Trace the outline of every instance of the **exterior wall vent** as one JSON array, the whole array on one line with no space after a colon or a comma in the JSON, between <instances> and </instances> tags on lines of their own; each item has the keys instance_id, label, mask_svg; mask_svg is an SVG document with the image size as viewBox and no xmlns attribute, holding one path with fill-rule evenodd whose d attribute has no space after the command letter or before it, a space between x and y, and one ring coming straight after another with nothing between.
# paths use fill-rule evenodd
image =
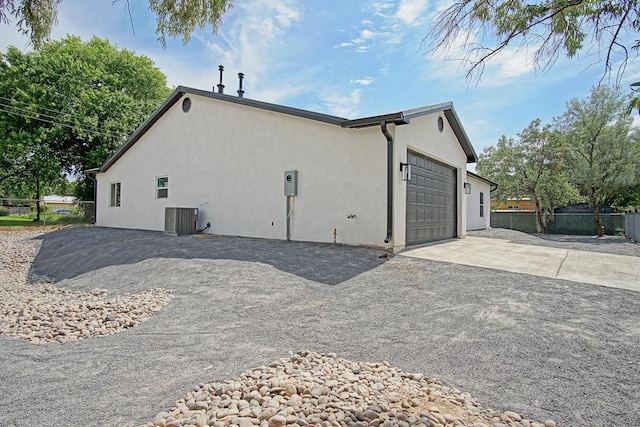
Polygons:
<instances>
[{"instance_id":1,"label":"exterior wall vent","mask_svg":"<svg viewBox=\"0 0 640 427\"><path fill-rule=\"evenodd\" d=\"M197 231L198 209L196 208L165 207L165 233L175 235L193 234Z\"/></svg>"},{"instance_id":2,"label":"exterior wall vent","mask_svg":"<svg viewBox=\"0 0 640 427\"><path fill-rule=\"evenodd\" d=\"M187 97L187 98L184 99L182 103L182 109L184 113L188 113L190 111L191 107L191 99Z\"/></svg>"}]
</instances>

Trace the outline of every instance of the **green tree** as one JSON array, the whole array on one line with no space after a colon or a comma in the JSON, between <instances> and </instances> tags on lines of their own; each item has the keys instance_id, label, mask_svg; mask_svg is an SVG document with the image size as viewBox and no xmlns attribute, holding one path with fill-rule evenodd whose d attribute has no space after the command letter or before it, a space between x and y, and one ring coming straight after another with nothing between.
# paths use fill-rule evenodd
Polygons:
<instances>
[{"instance_id":1,"label":"green tree","mask_svg":"<svg viewBox=\"0 0 640 427\"><path fill-rule=\"evenodd\" d=\"M614 206L615 206L621 210L628 210L626 209L636 210L640 208L640 183L635 187L629 188L627 191L623 192L618 196L614 202Z\"/></svg>"},{"instance_id":2,"label":"green tree","mask_svg":"<svg viewBox=\"0 0 640 427\"><path fill-rule=\"evenodd\" d=\"M40 197L38 189L61 182L68 175L75 175L78 179L77 188L81 199L92 198L93 192L82 174L83 170L98 167L157 106L170 92L166 85L166 78L150 59L112 46L108 41L94 38L84 44L78 37L69 36L61 41L44 44L39 52L23 53L11 46L0 58L0 182L5 192L11 192L10 182L27 181L33 184L32 197Z\"/></svg>"},{"instance_id":3,"label":"green tree","mask_svg":"<svg viewBox=\"0 0 640 427\"><path fill-rule=\"evenodd\" d=\"M479 173L495 182L499 185L496 194L497 199L505 200L509 197L529 197L534 201L536 209L536 221L538 232L542 233L546 232L546 225L555 208L572 202L577 196L574 190L570 187L563 169L563 159L557 137L551 130L550 126L541 127L541 121L537 119L531 122L528 127L518 134L518 140L502 136L495 147L487 147L480 156L477 167Z\"/></svg>"},{"instance_id":4,"label":"green tree","mask_svg":"<svg viewBox=\"0 0 640 427\"><path fill-rule=\"evenodd\" d=\"M187 44L191 35L196 28L204 29L209 24L216 33L224 12L233 5L233 0L148 0L149 8L156 16L156 33L161 44L166 47L166 37L182 37L183 43ZM12 17L16 19L19 30L30 38L32 44L37 50L48 40L53 26L57 23L57 6L63 0L0 0L0 23L9 24ZM131 16L130 0L124 0L125 4Z\"/></svg>"},{"instance_id":5,"label":"green tree","mask_svg":"<svg viewBox=\"0 0 640 427\"><path fill-rule=\"evenodd\" d=\"M598 236L603 236L604 232L598 210L599 206L611 205L623 194L636 186L640 183L640 151L637 132L632 126L632 119L627 113L628 97L607 86L592 88L590 97L586 100L572 99L567 104L567 111L560 117L554 119L554 126L562 135L565 156L567 160L567 172L569 180L587 202L594 212L594 219Z\"/></svg>"},{"instance_id":6,"label":"green tree","mask_svg":"<svg viewBox=\"0 0 640 427\"><path fill-rule=\"evenodd\" d=\"M586 46L590 53L598 53L604 63L605 73L611 72L616 66L618 81L625 68L630 49L638 47L638 41L629 41L629 34L636 35L640 27L640 4L635 1L623 2L612 0L552 0L530 1L495 0L456 0L453 4L438 14L424 40L431 52L444 52L452 47L459 48L460 42L464 51L464 60L467 65L467 75L469 79L480 78L486 63L509 46L528 49L537 68L546 69L553 65L561 53L573 58ZM495 43L487 46L476 40L477 35L488 35Z\"/></svg>"}]
</instances>

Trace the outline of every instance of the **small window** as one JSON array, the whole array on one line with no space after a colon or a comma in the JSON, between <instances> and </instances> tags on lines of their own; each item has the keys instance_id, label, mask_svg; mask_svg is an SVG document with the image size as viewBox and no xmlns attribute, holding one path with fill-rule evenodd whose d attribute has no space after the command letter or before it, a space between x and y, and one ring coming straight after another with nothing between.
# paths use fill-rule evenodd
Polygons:
<instances>
[{"instance_id":1,"label":"small window","mask_svg":"<svg viewBox=\"0 0 640 427\"><path fill-rule=\"evenodd\" d=\"M110 186L110 206L113 207L120 207L121 205L121 185L120 181L115 183L111 183Z\"/></svg>"},{"instance_id":2,"label":"small window","mask_svg":"<svg viewBox=\"0 0 640 427\"><path fill-rule=\"evenodd\" d=\"M158 177L156 180L156 197L157 199L161 199L168 198L168 177L164 176L165 177Z\"/></svg>"},{"instance_id":3,"label":"small window","mask_svg":"<svg viewBox=\"0 0 640 427\"><path fill-rule=\"evenodd\" d=\"M479 193L480 197L480 216L481 218L484 217L484 193L482 192Z\"/></svg>"}]
</instances>

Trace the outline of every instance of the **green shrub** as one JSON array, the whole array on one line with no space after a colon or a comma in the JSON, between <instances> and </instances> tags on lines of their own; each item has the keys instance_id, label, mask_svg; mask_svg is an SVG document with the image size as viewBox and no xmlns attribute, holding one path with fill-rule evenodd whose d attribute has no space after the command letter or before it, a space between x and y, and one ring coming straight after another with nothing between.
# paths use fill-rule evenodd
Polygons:
<instances>
[{"instance_id":1,"label":"green shrub","mask_svg":"<svg viewBox=\"0 0 640 427\"><path fill-rule=\"evenodd\" d=\"M41 215L42 214L44 213L49 209L45 208L45 203L40 203L40 207L39 205ZM37 210L37 204L34 204L30 206L30 211L33 213L31 214L36 214Z\"/></svg>"},{"instance_id":2,"label":"green shrub","mask_svg":"<svg viewBox=\"0 0 640 427\"><path fill-rule=\"evenodd\" d=\"M8 208L1 206L0 207L0 216L9 216L10 211L9 210Z\"/></svg>"}]
</instances>

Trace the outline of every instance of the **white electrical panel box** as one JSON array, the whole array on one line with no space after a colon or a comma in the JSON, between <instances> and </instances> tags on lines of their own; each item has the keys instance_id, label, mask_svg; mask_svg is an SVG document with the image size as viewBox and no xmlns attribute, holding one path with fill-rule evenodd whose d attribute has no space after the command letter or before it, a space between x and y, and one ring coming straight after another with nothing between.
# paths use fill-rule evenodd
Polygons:
<instances>
[{"instance_id":1,"label":"white electrical panel box","mask_svg":"<svg viewBox=\"0 0 640 427\"><path fill-rule=\"evenodd\" d=\"M294 170L290 171L284 171L284 196L293 196L297 195L298 189L298 170Z\"/></svg>"}]
</instances>

